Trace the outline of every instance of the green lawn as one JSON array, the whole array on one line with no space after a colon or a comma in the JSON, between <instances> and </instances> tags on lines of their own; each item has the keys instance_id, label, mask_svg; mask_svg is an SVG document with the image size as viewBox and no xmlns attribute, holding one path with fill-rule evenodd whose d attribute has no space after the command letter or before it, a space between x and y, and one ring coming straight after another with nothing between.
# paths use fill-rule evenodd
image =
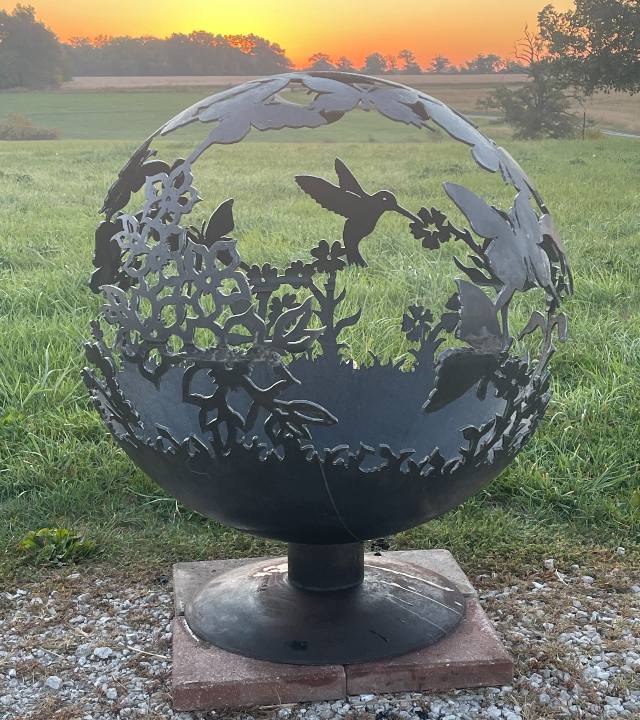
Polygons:
<instances>
[{"instance_id":1,"label":"green lawn","mask_svg":"<svg viewBox=\"0 0 640 720\"><path fill-rule=\"evenodd\" d=\"M0 123L9 113L20 113L28 116L36 125L59 130L62 139L141 140L155 130L165 121L185 108L222 88L184 89L134 91L30 92L0 92ZM370 141L374 140L388 142L415 141L415 136L411 129L381 120L377 113L367 113L356 120L350 116L341 121L339 125L315 130L269 134L256 133L249 137L249 142L260 141L278 142L287 141L301 142ZM193 131L188 130L185 137L197 137Z\"/></svg>"},{"instance_id":2,"label":"green lawn","mask_svg":"<svg viewBox=\"0 0 640 720\"><path fill-rule=\"evenodd\" d=\"M95 116L83 111L82 94L37 94L28 113L39 124L62 127L63 137L80 139L35 143L0 143L0 517L0 544L4 569L16 569L16 543L29 529L63 525L83 532L98 543L101 563L144 563L167 568L172 560L257 553L276 548L206 521L176 504L141 474L111 440L89 403L79 374L84 363L81 345L101 302L87 290L95 223L104 192L138 141L171 114L197 98L198 92L105 94L95 98ZM572 342L560 348L553 364L555 394L544 425L509 470L481 494L444 518L396 537L397 546L448 546L469 569L518 568L550 556L579 562L588 553L624 545L630 558L640 550L640 432L640 184L640 143L614 138L594 141L504 142L535 180L557 219L573 262L577 293L567 306ZM321 237L336 238L341 226L336 217L316 211L291 182L294 173L309 171L331 177L334 156L345 159L366 188L391 187L406 207L439 204L449 210L440 183L447 179L467 184L502 204L510 197L498 179L475 168L465 147L441 137L417 136L397 127L365 114L362 135L351 124L314 133L315 144L294 143L292 133L272 134L208 156L197 179L204 199L196 215L203 218L219 201L233 195L241 253L248 259L278 262L302 255ZM453 285L452 247L426 254L409 238L397 240L402 221L386 217L366 246L370 270L352 274L353 304L364 306L364 326L348 338L353 355L361 361L371 349L396 359L407 351L398 327L403 307L416 300L437 308ZM0 112L20 109L28 94L0 94ZM165 143L167 158L174 158L192 138L193 128L183 139Z\"/></svg>"},{"instance_id":3,"label":"green lawn","mask_svg":"<svg viewBox=\"0 0 640 720\"><path fill-rule=\"evenodd\" d=\"M53 91L0 93L0 120L9 113L18 112L29 116L35 124L59 130L64 139L141 139L152 132L162 121L202 98L206 91L191 90L175 91L168 92L162 91L150 92L91 92L64 93Z\"/></svg>"}]
</instances>

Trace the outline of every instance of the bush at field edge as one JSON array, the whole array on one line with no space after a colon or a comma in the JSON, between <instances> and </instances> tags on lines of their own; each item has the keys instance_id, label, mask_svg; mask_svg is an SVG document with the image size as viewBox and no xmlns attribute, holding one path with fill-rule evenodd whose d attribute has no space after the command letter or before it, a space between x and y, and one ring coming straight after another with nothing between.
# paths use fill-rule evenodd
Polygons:
<instances>
[{"instance_id":1,"label":"bush at field edge","mask_svg":"<svg viewBox=\"0 0 640 720\"><path fill-rule=\"evenodd\" d=\"M10 113L4 123L0 123L0 140L46 140L57 139L59 136L59 131L55 129L42 128L35 126L27 116L20 113Z\"/></svg>"}]
</instances>

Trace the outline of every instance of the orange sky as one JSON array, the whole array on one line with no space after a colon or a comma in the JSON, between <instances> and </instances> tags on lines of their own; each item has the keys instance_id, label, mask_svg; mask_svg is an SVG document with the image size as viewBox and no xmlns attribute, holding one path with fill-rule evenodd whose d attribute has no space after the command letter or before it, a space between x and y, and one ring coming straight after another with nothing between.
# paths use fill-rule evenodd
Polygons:
<instances>
[{"instance_id":1,"label":"orange sky","mask_svg":"<svg viewBox=\"0 0 640 720\"><path fill-rule=\"evenodd\" d=\"M320 50L335 56L345 54L358 64L371 51L393 54L406 47L414 51L423 66L437 54L444 54L456 64L481 52L494 52L503 56L512 55L514 41L521 37L525 24L535 27L536 12L550 0L377 0L231 0L225 2L210 0L22 0L36 8L37 15L64 40L72 36L119 35L165 35L200 29L222 34L256 33L282 45L297 66L304 66L309 55ZM557 9L565 9L573 4L570 0L552 0ZM11 10L16 2L0 0L0 9Z\"/></svg>"}]
</instances>

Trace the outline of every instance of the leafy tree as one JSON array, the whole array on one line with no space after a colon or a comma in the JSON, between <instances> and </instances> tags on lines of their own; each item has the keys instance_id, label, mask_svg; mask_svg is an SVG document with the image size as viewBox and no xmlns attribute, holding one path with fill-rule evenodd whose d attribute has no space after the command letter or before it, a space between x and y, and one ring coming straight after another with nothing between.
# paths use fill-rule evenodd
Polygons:
<instances>
[{"instance_id":1,"label":"leafy tree","mask_svg":"<svg viewBox=\"0 0 640 720\"><path fill-rule=\"evenodd\" d=\"M127 54L127 70L121 74L137 74L137 68L143 69L145 74L175 74L194 75L219 74L243 74L251 67L250 56L251 44L244 46L241 40L234 36L230 41L222 36L200 31L196 31L188 34L174 34L165 40L159 40L159 47L143 38L136 38L135 42L140 44L142 52L138 55L134 53ZM109 61L107 52L105 62L113 66ZM110 44L117 43L117 39L113 39ZM104 49L109 50L108 44Z\"/></svg>"},{"instance_id":2,"label":"leafy tree","mask_svg":"<svg viewBox=\"0 0 640 720\"><path fill-rule=\"evenodd\" d=\"M55 34L36 19L34 7L17 4L12 13L0 10L0 88L24 87L29 88L43 87L57 85L67 77L64 52Z\"/></svg>"},{"instance_id":3,"label":"leafy tree","mask_svg":"<svg viewBox=\"0 0 640 720\"><path fill-rule=\"evenodd\" d=\"M504 66L500 72L507 74L521 74L526 72L526 65L517 60L511 59L510 60L506 60Z\"/></svg>"},{"instance_id":4,"label":"leafy tree","mask_svg":"<svg viewBox=\"0 0 640 720\"><path fill-rule=\"evenodd\" d=\"M281 47L255 35L242 35L222 36L203 31L195 31L188 34L174 34L165 39L150 37L99 37L92 41L85 38L74 38L65 46L70 67L75 75L205 75L216 74L225 75L270 74L286 71L292 66Z\"/></svg>"},{"instance_id":5,"label":"leafy tree","mask_svg":"<svg viewBox=\"0 0 640 720\"><path fill-rule=\"evenodd\" d=\"M488 54L486 55L481 53L475 58L466 62L464 67L460 71L464 73L485 74L497 73L503 65L503 61L501 57L495 54Z\"/></svg>"},{"instance_id":6,"label":"leafy tree","mask_svg":"<svg viewBox=\"0 0 640 720\"><path fill-rule=\"evenodd\" d=\"M326 53L318 52L308 58L309 70L316 70L321 71L334 70L335 66L330 56Z\"/></svg>"},{"instance_id":7,"label":"leafy tree","mask_svg":"<svg viewBox=\"0 0 640 720\"><path fill-rule=\"evenodd\" d=\"M399 71L398 64L396 56L392 55L385 56L386 68L386 72L391 74L395 74Z\"/></svg>"},{"instance_id":8,"label":"leafy tree","mask_svg":"<svg viewBox=\"0 0 640 720\"><path fill-rule=\"evenodd\" d=\"M497 108L503 111L506 122L515 128L514 137L519 138L536 139L546 137L558 138L574 135L576 127L576 117L569 112L570 98L567 94L565 85L551 71L551 61L544 54L544 40L526 30L524 39L518 44L516 56L518 61L522 63L529 80L521 88L514 90L504 87L497 88L486 100L478 104L485 108Z\"/></svg>"},{"instance_id":9,"label":"leafy tree","mask_svg":"<svg viewBox=\"0 0 640 720\"><path fill-rule=\"evenodd\" d=\"M417 61L415 54L411 51L407 49L404 49L399 52L398 57L402 62L402 72L409 74L419 74L423 71Z\"/></svg>"},{"instance_id":10,"label":"leafy tree","mask_svg":"<svg viewBox=\"0 0 640 720\"><path fill-rule=\"evenodd\" d=\"M640 0L575 0L575 9L560 13L551 5L547 5L538 15L540 34L553 61L553 71L568 83L579 87L588 95L599 89L640 92Z\"/></svg>"},{"instance_id":11,"label":"leafy tree","mask_svg":"<svg viewBox=\"0 0 640 720\"><path fill-rule=\"evenodd\" d=\"M336 65L336 69L337 69L343 72L355 72L356 70L355 66L349 58L345 56L342 56L338 58Z\"/></svg>"},{"instance_id":12,"label":"leafy tree","mask_svg":"<svg viewBox=\"0 0 640 720\"><path fill-rule=\"evenodd\" d=\"M281 46L257 35L252 34L245 36L225 36L224 41L235 47L239 47L249 59L253 71L246 74L260 73L265 74L275 74L288 71L292 67L292 63Z\"/></svg>"},{"instance_id":13,"label":"leafy tree","mask_svg":"<svg viewBox=\"0 0 640 720\"><path fill-rule=\"evenodd\" d=\"M385 73L387 70L387 62L384 56L380 53L375 52L369 55L365 58L365 63L363 67L363 72L370 74L377 75Z\"/></svg>"},{"instance_id":14,"label":"leafy tree","mask_svg":"<svg viewBox=\"0 0 640 720\"><path fill-rule=\"evenodd\" d=\"M447 57L441 55L437 55L432 61L429 66L428 71L432 73L448 73L455 72L455 68Z\"/></svg>"}]
</instances>

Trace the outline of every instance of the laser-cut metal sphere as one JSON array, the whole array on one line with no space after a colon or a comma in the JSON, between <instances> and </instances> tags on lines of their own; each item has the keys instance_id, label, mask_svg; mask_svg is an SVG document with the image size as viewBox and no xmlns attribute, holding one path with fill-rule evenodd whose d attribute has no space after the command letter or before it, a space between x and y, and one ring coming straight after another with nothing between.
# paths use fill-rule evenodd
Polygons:
<instances>
[{"instance_id":1,"label":"laser-cut metal sphere","mask_svg":"<svg viewBox=\"0 0 640 720\"><path fill-rule=\"evenodd\" d=\"M165 124L137 150L110 189L102 209L106 217L97 230L92 289L105 295L102 323L115 331L108 341L98 323L86 354L93 367L83 373L94 403L115 438L138 466L188 507L239 530L300 545L353 546L421 524L457 506L502 472L534 432L549 402L549 362L555 332L563 339L567 323L558 310L562 297L571 292L571 277L564 249L542 199L520 166L469 122L437 100L409 87L361 75L318 72L286 74L249 82L200 101ZM210 146L240 142L252 129L315 128L334 123L354 109L376 110L389 119L422 129L435 125L468 146L481 169L500 174L516 191L511 209L497 209L463 186L445 182L444 192L468 220L469 229L456 228L441 210L424 207L412 212L390 190L365 189L341 159L335 159L336 182L306 175L296 176L291 192L305 192L317 211L332 212L344 217L343 237L311 247L309 259L292 261L286 268L245 264L233 233L232 199L221 203L201 229L188 224L188 216L200 198L192 183L194 164ZM337 282L346 266L366 266L367 238L385 211L403 215L419 252L431 252L453 240L470 256L455 261L462 278L455 281L446 311L439 318L421 304L405 309L401 327L415 347L411 368L376 360L359 368L342 352L341 333L361 318L341 311L348 289ZM153 140L191 123L204 123L208 134L186 159L166 162L154 157ZM508 320L513 295L541 287L547 300L514 335ZM538 356L523 355L517 340L536 331L541 339ZM305 102L291 102L279 95L288 88L309 93ZM133 193L145 192L141 209L126 210Z\"/></svg>"}]
</instances>

